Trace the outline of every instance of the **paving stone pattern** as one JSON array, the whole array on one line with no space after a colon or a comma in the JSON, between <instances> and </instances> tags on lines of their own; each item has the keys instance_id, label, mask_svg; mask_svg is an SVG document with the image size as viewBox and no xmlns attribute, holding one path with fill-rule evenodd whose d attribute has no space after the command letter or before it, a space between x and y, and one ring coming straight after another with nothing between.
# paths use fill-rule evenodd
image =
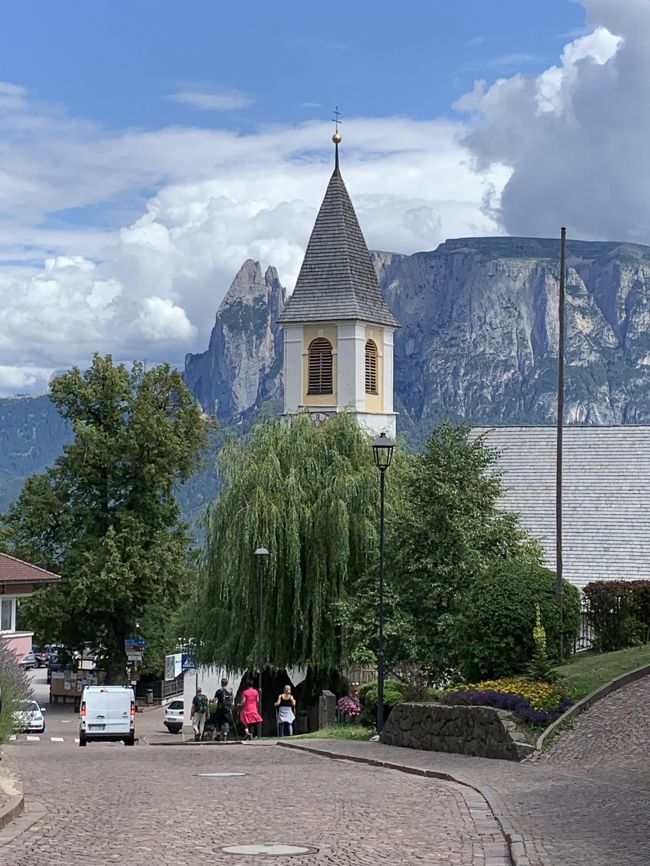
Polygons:
<instances>
[{"instance_id":1,"label":"paving stone pattern","mask_svg":"<svg viewBox=\"0 0 650 866\"><path fill-rule=\"evenodd\" d=\"M426 772L446 774L468 785L478 787L485 796L503 828L513 841L512 850L517 866L646 866L650 861L650 739L648 720L650 701L650 677L646 677L604 698L577 719L574 730L562 735L548 753L535 762L521 763L407 749L379 744L347 741L311 741L310 747L329 753L390 764Z\"/></svg>"},{"instance_id":2,"label":"paving stone pattern","mask_svg":"<svg viewBox=\"0 0 650 866\"><path fill-rule=\"evenodd\" d=\"M458 864L464 866L504 866L504 844L481 798L466 800L459 787L353 763L340 763L271 745L195 746L170 747L138 745L131 749L118 744L90 744L86 749L47 742L10 746L11 758L22 770L27 803L40 801L48 812L29 829L0 848L0 862L18 866L88 866L89 862L193 866L198 862L218 862L235 866L266 864L300 866L376 866L380 864ZM288 858L227 855L220 850L223 845L251 844L256 842L316 846L319 853ZM246 772L244 777L197 777L197 772Z\"/></svg>"}]
</instances>

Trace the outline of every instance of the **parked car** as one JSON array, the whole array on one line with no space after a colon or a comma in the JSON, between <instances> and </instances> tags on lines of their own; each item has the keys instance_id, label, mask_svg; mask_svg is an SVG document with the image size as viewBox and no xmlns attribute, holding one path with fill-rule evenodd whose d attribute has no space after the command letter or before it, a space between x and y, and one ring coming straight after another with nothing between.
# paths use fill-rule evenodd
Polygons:
<instances>
[{"instance_id":1,"label":"parked car","mask_svg":"<svg viewBox=\"0 0 650 866\"><path fill-rule=\"evenodd\" d=\"M14 712L14 726L17 731L22 731L43 733L45 729L45 723L43 714L46 710L40 706L36 700L26 701L21 705L20 709Z\"/></svg>"},{"instance_id":2,"label":"parked car","mask_svg":"<svg viewBox=\"0 0 650 866\"><path fill-rule=\"evenodd\" d=\"M36 662L36 666L40 668L46 666L49 658L49 654L46 648L40 648L37 646L33 646L32 651L35 657Z\"/></svg>"},{"instance_id":3,"label":"parked car","mask_svg":"<svg viewBox=\"0 0 650 866\"><path fill-rule=\"evenodd\" d=\"M170 733L178 734L182 729L184 721L184 699L175 699L170 702L165 709L164 720L164 724Z\"/></svg>"},{"instance_id":4,"label":"parked car","mask_svg":"<svg viewBox=\"0 0 650 866\"><path fill-rule=\"evenodd\" d=\"M60 661L58 654L52 651L49 656L47 664L47 683L51 685L51 678L52 672L62 671L64 668L63 664Z\"/></svg>"},{"instance_id":5,"label":"parked car","mask_svg":"<svg viewBox=\"0 0 650 866\"><path fill-rule=\"evenodd\" d=\"M90 741L101 741L122 740L125 745L133 746L135 742L135 714L136 710L134 690L126 686L86 686L81 694L80 711L79 745L83 747Z\"/></svg>"},{"instance_id":6,"label":"parked car","mask_svg":"<svg viewBox=\"0 0 650 866\"><path fill-rule=\"evenodd\" d=\"M34 668L37 666L37 661L34 652L28 651L19 661L19 665L25 668L26 670Z\"/></svg>"}]
</instances>

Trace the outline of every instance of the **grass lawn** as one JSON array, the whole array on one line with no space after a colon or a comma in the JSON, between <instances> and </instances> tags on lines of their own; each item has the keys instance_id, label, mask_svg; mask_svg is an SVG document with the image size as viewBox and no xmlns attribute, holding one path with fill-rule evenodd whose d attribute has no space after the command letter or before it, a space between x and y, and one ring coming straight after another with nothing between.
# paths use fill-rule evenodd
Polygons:
<instances>
[{"instance_id":1,"label":"grass lawn","mask_svg":"<svg viewBox=\"0 0 650 866\"><path fill-rule=\"evenodd\" d=\"M557 668L557 672L563 676L570 696L576 700L581 699L600 686L621 675L644 665L650 663L650 643L643 646L607 653L581 653L575 656L571 662Z\"/></svg>"},{"instance_id":2,"label":"grass lawn","mask_svg":"<svg viewBox=\"0 0 650 866\"><path fill-rule=\"evenodd\" d=\"M317 731L305 734L295 735L290 739L351 739L355 740L368 741L374 733L373 729L367 728L360 724L334 724L325 727Z\"/></svg>"}]
</instances>

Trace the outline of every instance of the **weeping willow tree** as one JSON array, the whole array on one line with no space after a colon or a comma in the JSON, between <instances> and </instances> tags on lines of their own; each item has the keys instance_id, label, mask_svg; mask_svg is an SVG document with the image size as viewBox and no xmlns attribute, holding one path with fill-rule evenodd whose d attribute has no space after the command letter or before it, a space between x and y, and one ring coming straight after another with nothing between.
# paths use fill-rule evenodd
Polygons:
<instances>
[{"instance_id":1,"label":"weeping willow tree","mask_svg":"<svg viewBox=\"0 0 650 866\"><path fill-rule=\"evenodd\" d=\"M194 624L203 662L223 664L235 670L258 666L259 598L254 550L262 545L270 551L264 570L263 618L264 664L276 669L305 664L320 669L339 667L351 649L343 611L376 565L378 480L369 440L351 417L341 413L317 427L305 416L295 417L289 425L274 420L256 425L245 439L229 441L221 451L217 462L222 484L219 498L208 513L206 546Z\"/></svg>"}]
</instances>

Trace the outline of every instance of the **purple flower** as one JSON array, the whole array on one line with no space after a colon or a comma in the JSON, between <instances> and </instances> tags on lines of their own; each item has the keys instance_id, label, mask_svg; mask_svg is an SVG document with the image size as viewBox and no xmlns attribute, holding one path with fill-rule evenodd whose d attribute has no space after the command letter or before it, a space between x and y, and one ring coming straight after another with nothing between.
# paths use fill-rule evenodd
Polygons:
<instances>
[{"instance_id":1,"label":"purple flower","mask_svg":"<svg viewBox=\"0 0 650 866\"><path fill-rule=\"evenodd\" d=\"M441 699L443 703L453 705L476 705L487 706L511 711L524 721L534 725L544 726L549 724L565 712L572 703L570 699L565 697L560 701L557 709L553 711L539 710L534 708L520 695L490 690L483 691L468 689L461 689L454 691L446 692Z\"/></svg>"},{"instance_id":2,"label":"purple flower","mask_svg":"<svg viewBox=\"0 0 650 866\"><path fill-rule=\"evenodd\" d=\"M344 696L336 703L341 714L353 717L359 716L361 711L360 704L358 700L349 696Z\"/></svg>"}]
</instances>

